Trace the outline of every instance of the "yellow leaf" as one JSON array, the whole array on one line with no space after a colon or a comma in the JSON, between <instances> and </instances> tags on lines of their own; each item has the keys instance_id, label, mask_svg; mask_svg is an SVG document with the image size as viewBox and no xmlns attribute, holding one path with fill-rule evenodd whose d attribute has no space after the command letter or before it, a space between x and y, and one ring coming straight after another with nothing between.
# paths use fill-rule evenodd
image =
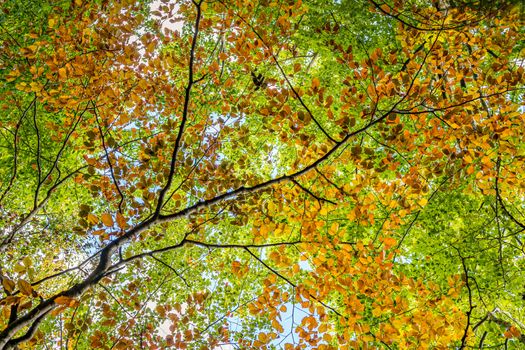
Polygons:
<instances>
[{"instance_id":1,"label":"yellow leaf","mask_svg":"<svg viewBox=\"0 0 525 350\"><path fill-rule=\"evenodd\" d=\"M378 317L382 315L382 310L378 307L377 307L372 310L372 314L374 317Z\"/></svg>"},{"instance_id":2,"label":"yellow leaf","mask_svg":"<svg viewBox=\"0 0 525 350\"><path fill-rule=\"evenodd\" d=\"M22 261L23 261L24 265L27 267L31 267L32 263L32 261L30 257L29 256L25 256L27 257L24 257Z\"/></svg>"},{"instance_id":3,"label":"yellow leaf","mask_svg":"<svg viewBox=\"0 0 525 350\"><path fill-rule=\"evenodd\" d=\"M17 70L13 70L15 71L11 71L6 77L6 81L9 82L16 80L17 77L20 76L20 72Z\"/></svg>"},{"instance_id":4,"label":"yellow leaf","mask_svg":"<svg viewBox=\"0 0 525 350\"><path fill-rule=\"evenodd\" d=\"M66 79L67 77L67 72L65 68L60 68L58 71L59 78L62 79Z\"/></svg>"},{"instance_id":5,"label":"yellow leaf","mask_svg":"<svg viewBox=\"0 0 525 350\"><path fill-rule=\"evenodd\" d=\"M19 263L20 264L15 265L14 270L15 272L20 273L21 273L25 272L26 268L26 267Z\"/></svg>"},{"instance_id":6,"label":"yellow leaf","mask_svg":"<svg viewBox=\"0 0 525 350\"><path fill-rule=\"evenodd\" d=\"M270 202L268 204L268 210L269 214L271 214L275 213L277 208L275 204L276 203Z\"/></svg>"},{"instance_id":7,"label":"yellow leaf","mask_svg":"<svg viewBox=\"0 0 525 350\"><path fill-rule=\"evenodd\" d=\"M329 234L333 235L337 234L337 233L339 229L339 224L337 223L333 223L330 228L329 230Z\"/></svg>"}]
</instances>

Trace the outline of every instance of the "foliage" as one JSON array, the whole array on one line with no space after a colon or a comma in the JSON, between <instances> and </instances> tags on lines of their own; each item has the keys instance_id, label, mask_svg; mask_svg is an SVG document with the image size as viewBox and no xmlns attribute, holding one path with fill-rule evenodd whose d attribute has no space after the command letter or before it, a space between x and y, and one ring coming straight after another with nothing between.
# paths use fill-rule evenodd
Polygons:
<instances>
[{"instance_id":1,"label":"foliage","mask_svg":"<svg viewBox=\"0 0 525 350\"><path fill-rule=\"evenodd\" d=\"M434 349L478 347L522 348L525 343L524 287L525 167L523 16L514 2L409 1L233 0L89 1L3 0L0 18L0 211L0 275L3 291L0 301L0 349L42 349L231 348L338 349Z\"/></svg>"}]
</instances>

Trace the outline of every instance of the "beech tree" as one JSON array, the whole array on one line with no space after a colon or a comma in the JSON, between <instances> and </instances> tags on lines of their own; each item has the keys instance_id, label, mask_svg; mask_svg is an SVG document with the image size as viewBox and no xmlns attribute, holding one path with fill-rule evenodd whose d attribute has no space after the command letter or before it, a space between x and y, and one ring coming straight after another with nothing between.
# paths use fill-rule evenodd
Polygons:
<instances>
[{"instance_id":1,"label":"beech tree","mask_svg":"<svg viewBox=\"0 0 525 350\"><path fill-rule=\"evenodd\" d=\"M0 253L0 277L3 289L0 304L0 349L260 349L409 349L524 348L525 258L524 254L525 208L524 26L522 8L515 2L364 0L159 0L34 1L2 0L0 20Z\"/></svg>"}]
</instances>

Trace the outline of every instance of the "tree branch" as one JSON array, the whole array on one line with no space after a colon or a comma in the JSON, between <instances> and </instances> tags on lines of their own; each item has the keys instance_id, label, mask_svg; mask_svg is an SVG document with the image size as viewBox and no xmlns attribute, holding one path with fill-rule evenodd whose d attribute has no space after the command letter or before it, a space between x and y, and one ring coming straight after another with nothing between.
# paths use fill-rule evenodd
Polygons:
<instances>
[{"instance_id":1,"label":"tree branch","mask_svg":"<svg viewBox=\"0 0 525 350\"><path fill-rule=\"evenodd\" d=\"M185 94L182 117L173 152L171 157L170 168L167 181L165 185L159 193L158 202L153 217L157 219L160 215L161 210L164 204L164 198L172 183L175 172L175 167L180 144L189 112L189 106L192 88L195 82L193 77L194 73L194 66L195 54L199 30L199 25L201 18L201 2L197 3L193 2L197 9L197 13L195 22L193 39L191 44L188 73L188 82L185 90Z\"/></svg>"}]
</instances>

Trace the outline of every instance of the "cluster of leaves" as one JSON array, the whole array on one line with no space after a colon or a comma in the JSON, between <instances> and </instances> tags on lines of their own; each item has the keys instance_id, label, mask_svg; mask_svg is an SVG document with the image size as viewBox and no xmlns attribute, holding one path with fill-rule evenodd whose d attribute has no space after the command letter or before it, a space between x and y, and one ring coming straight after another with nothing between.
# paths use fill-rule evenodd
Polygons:
<instances>
[{"instance_id":1,"label":"cluster of leaves","mask_svg":"<svg viewBox=\"0 0 525 350\"><path fill-rule=\"evenodd\" d=\"M93 349L178 348L391 349L493 347L520 348L525 345L524 280L525 183L524 50L524 17L519 6L508 0L490 5L459 1L183 0L21 1L2 0L0 19L0 206L0 275L3 291L0 301L0 349Z\"/></svg>"}]
</instances>

